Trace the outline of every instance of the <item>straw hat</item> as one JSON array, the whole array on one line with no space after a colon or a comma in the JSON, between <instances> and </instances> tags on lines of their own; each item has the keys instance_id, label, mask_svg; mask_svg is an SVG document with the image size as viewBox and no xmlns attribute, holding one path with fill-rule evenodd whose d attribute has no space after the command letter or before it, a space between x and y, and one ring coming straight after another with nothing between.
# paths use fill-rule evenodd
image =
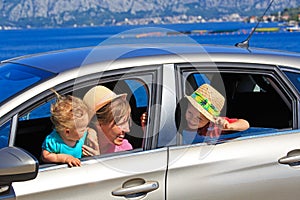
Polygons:
<instances>
[{"instance_id":1,"label":"straw hat","mask_svg":"<svg viewBox=\"0 0 300 200\"><path fill-rule=\"evenodd\" d=\"M96 86L92 88L84 95L83 100L84 102L93 113L94 113L107 104L114 100L118 98L123 98L125 99L127 95L126 93L117 95L112 91L106 87L104 86Z\"/></svg>"},{"instance_id":2,"label":"straw hat","mask_svg":"<svg viewBox=\"0 0 300 200\"><path fill-rule=\"evenodd\" d=\"M208 84L203 84L195 91L189 96L187 96L187 98L192 105L208 119L213 122L215 122L215 117L218 117L224 105L225 99L218 91Z\"/></svg>"}]
</instances>

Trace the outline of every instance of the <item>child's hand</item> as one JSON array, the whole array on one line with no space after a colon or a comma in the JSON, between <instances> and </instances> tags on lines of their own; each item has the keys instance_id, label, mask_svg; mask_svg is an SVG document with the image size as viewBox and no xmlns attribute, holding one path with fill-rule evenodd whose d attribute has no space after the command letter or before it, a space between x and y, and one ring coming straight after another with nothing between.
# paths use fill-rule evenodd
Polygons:
<instances>
[{"instance_id":1,"label":"child's hand","mask_svg":"<svg viewBox=\"0 0 300 200\"><path fill-rule=\"evenodd\" d=\"M216 117L215 120L215 124L220 128L224 129L226 127L226 123L227 121L222 117Z\"/></svg>"},{"instance_id":2,"label":"child's hand","mask_svg":"<svg viewBox=\"0 0 300 200\"><path fill-rule=\"evenodd\" d=\"M222 117L218 117L217 116L216 121L215 123L223 130L228 130L232 129L232 127L230 123Z\"/></svg>"},{"instance_id":3,"label":"child's hand","mask_svg":"<svg viewBox=\"0 0 300 200\"><path fill-rule=\"evenodd\" d=\"M68 154L65 160L65 163L67 163L69 167L76 167L81 166L81 161L79 159L69 155Z\"/></svg>"},{"instance_id":4,"label":"child's hand","mask_svg":"<svg viewBox=\"0 0 300 200\"><path fill-rule=\"evenodd\" d=\"M224 120L223 127L224 130L230 130L231 128L230 123L228 121Z\"/></svg>"}]
</instances>

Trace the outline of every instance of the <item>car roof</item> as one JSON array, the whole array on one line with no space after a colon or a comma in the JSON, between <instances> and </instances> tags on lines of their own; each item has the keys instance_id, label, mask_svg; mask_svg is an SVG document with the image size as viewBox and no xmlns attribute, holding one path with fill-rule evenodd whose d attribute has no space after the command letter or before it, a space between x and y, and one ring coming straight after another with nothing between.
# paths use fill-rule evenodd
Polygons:
<instances>
[{"instance_id":1,"label":"car roof","mask_svg":"<svg viewBox=\"0 0 300 200\"><path fill-rule=\"evenodd\" d=\"M108 45L67 49L23 56L3 61L1 63L13 63L30 66L55 73L58 73L80 67L84 64L84 65L97 63L107 61L142 57L161 56L197 54L207 54L212 55L217 54L225 56L229 54L233 56L248 55L290 56L300 58L300 54L296 53L279 51L264 49L256 49L254 48L248 49L231 46L205 45L195 44L122 44L120 45Z\"/></svg>"}]
</instances>

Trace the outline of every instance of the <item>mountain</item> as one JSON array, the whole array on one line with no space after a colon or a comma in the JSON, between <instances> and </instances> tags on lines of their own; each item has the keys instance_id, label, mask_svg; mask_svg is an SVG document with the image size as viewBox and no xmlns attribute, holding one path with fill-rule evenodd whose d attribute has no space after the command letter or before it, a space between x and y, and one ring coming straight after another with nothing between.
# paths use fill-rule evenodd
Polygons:
<instances>
[{"instance_id":1,"label":"mountain","mask_svg":"<svg viewBox=\"0 0 300 200\"><path fill-rule=\"evenodd\" d=\"M223 15L227 15L232 13L236 13L242 16L261 15L268 6L269 1L265 0L0 0L0 26L18 27L22 28L35 27L62 27L73 26L96 25L118 24L118 22L122 22L134 19L148 18L158 20L152 23L164 22L167 17L186 16L184 17L197 16L205 19L212 18L217 18ZM292 8L300 6L300 0L275 0L272 5L269 12L276 12L288 8Z\"/></svg>"}]
</instances>

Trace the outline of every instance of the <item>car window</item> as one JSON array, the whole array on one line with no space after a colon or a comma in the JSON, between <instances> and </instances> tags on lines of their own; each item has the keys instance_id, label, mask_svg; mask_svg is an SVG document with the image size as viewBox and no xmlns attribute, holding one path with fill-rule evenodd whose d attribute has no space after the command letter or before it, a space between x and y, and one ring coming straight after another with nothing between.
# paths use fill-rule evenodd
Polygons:
<instances>
[{"instance_id":1,"label":"car window","mask_svg":"<svg viewBox=\"0 0 300 200\"><path fill-rule=\"evenodd\" d=\"M29 112L28 112L24 115L19 118L20 121L27 120L29 120L41 118L50 117L51 113L50 112L51 103L52 105L55 101L55 99L51 99L51 100L35 108Z\"/></svg>"},{"instance_id":2,"label":"car window","mask_svg":"<svg viewBox=\"0 0 300 200\"><path fill-rule=\"evenodd\" d=\"M144 86L142 82L135 80L125 80L125 81L128 85L136 99L136 106L137 108L146 107L148 104L148 99L146 98L147 94L146 88Z\"/></svg>"},{"instance_id":3,"label":"car window","mask_svg":"<svg viewBox=\"0 0 300 200\"><path fill-rule=\"evenodd\" d=\"M132 121L130 131L126 136L129 142L132 144L133 148L143 148L144 139L145 135L144 136L144 131L141 124L141 116L148 111L149 93L149 89L146 85L146 83L138 79L127 79L125 80L119 80L115 81L103 82L101 84L113 90L116 94L127 93L127 99L129 102L131 109L131 117Z\"/></svg>"},{"instance_id":4,"label":"car window","mask_svg":"<svg viewBox=\"0 0 300 200\"><path fill-rule=\"evenodd\" d=\"M296 72L284 71L284 72L292 83L293 83L296 88L297 88L298 92L300 92L300 74Z\"/></svg>"},{"instance_id":5,"label":"car window","mask_svg":"<svg viewBox=\"0 0 300 200\"><path fill-rule=\"evenodd\" d=\"M219 73L221 75L205 74L205 77L210 77L210 84L215 88L222 93L226 100L226 103L222 115L230 117L247 119L253 127L258 127L282 129L292 128L292 115L291 106L292 102L287 99L287 97L277 92L281 89L283 93L284 90L277 85L275 79L272 77L267 75L253 74L243 74ZM272 105L269 103L272 98ZM278 117L278 112L282 114ZM199 88L199 85L195 86Z\"/></svg>"},{"instance_id":6,"label":"car window","mask_svg":"<svg viewBox=\"0 0 300 200\"><path fill-rule=\"evenodd\" d=\"M50 119L50 106L55 100L54 96L50 101L47 101L41 104L39 102L38 106L33 108L33 109L26 112L19 117L18 121L18 125L16 137L14 145L22 148L26 150L39 159L40 158L41 148L42 143L47 135L51 133L53 129L52 123Z\"/></svg>"},{"instance_id":7,"label":"car window","mask_svg":"<svg viewBox=\"0 0 300 200\"><path fill-rule=\"evenodd\" d=\"M10 131L11 121L9 121L5 123L0 126L0 149L4 147L7 147L8 145L9 135Z\"/></svg>"},{"instance_id":8,"label":"car window","mask_svg":"<svg viewBox=\"0 0 300 200\"><path fill-rule=\"evenodd\" d=\"M272 76L264 74L244 73L235 73L225 72L211 73L188 72L184 73L183 86L184 87L182 96L190 95L201 85L205 83L212 85L217 90L225 97L226 100L220 116L225 116L231 118L236 118L245 119L249 122L250 126L248 130L237 133L233 132L227 135L230 138L255 135L269 133L284 129L292 129L293 125L292 100L285 93L284 89L277 83L276 79ZM176 124L179 132L182 132L185 123L185 111L187 108L187 102L184 97L179 103L179 107L176 112ZM218 139L226 139L226 137L221 137Z\"/></svg>"},{"instance_id":9,"label":"car window","mask_svg":"<svg viewBox=\"0 0 300 200\"><path fill-rule=\"evenodd\" d=\"M23 148L39 159L42 151L41 147L45 137L51 133L53 129L53 125L50 119L50 105L56 101L56 97L54 93L50 99L48 95L46 100L41 99L39 102L33 102L37 105L30 105L26 112L22 112L18 120L18 125L16 137L14 145ZM143 148L145 133L141 126L141 122L140 118L143 113L147 112L149 99L149 92L145 82L139 79L130 79L110 81L103 81L98 84L103 85L109 88L118 94L127 93L127 100L129 101L131 108L131 117L132 121L130 131L126 136L126 137L134 149ZM71 89L65 89L57 91L61 94L67 94L83 98L84 94L92 87L96 85L83 86L87 84L85 84L74 91L73 86L69 87ZM9 130L5 130L9 128L9 124L2 127L1 136L7 136ZM4 142L3 146L8 144Z\"/></svg>"}]
</instances>

